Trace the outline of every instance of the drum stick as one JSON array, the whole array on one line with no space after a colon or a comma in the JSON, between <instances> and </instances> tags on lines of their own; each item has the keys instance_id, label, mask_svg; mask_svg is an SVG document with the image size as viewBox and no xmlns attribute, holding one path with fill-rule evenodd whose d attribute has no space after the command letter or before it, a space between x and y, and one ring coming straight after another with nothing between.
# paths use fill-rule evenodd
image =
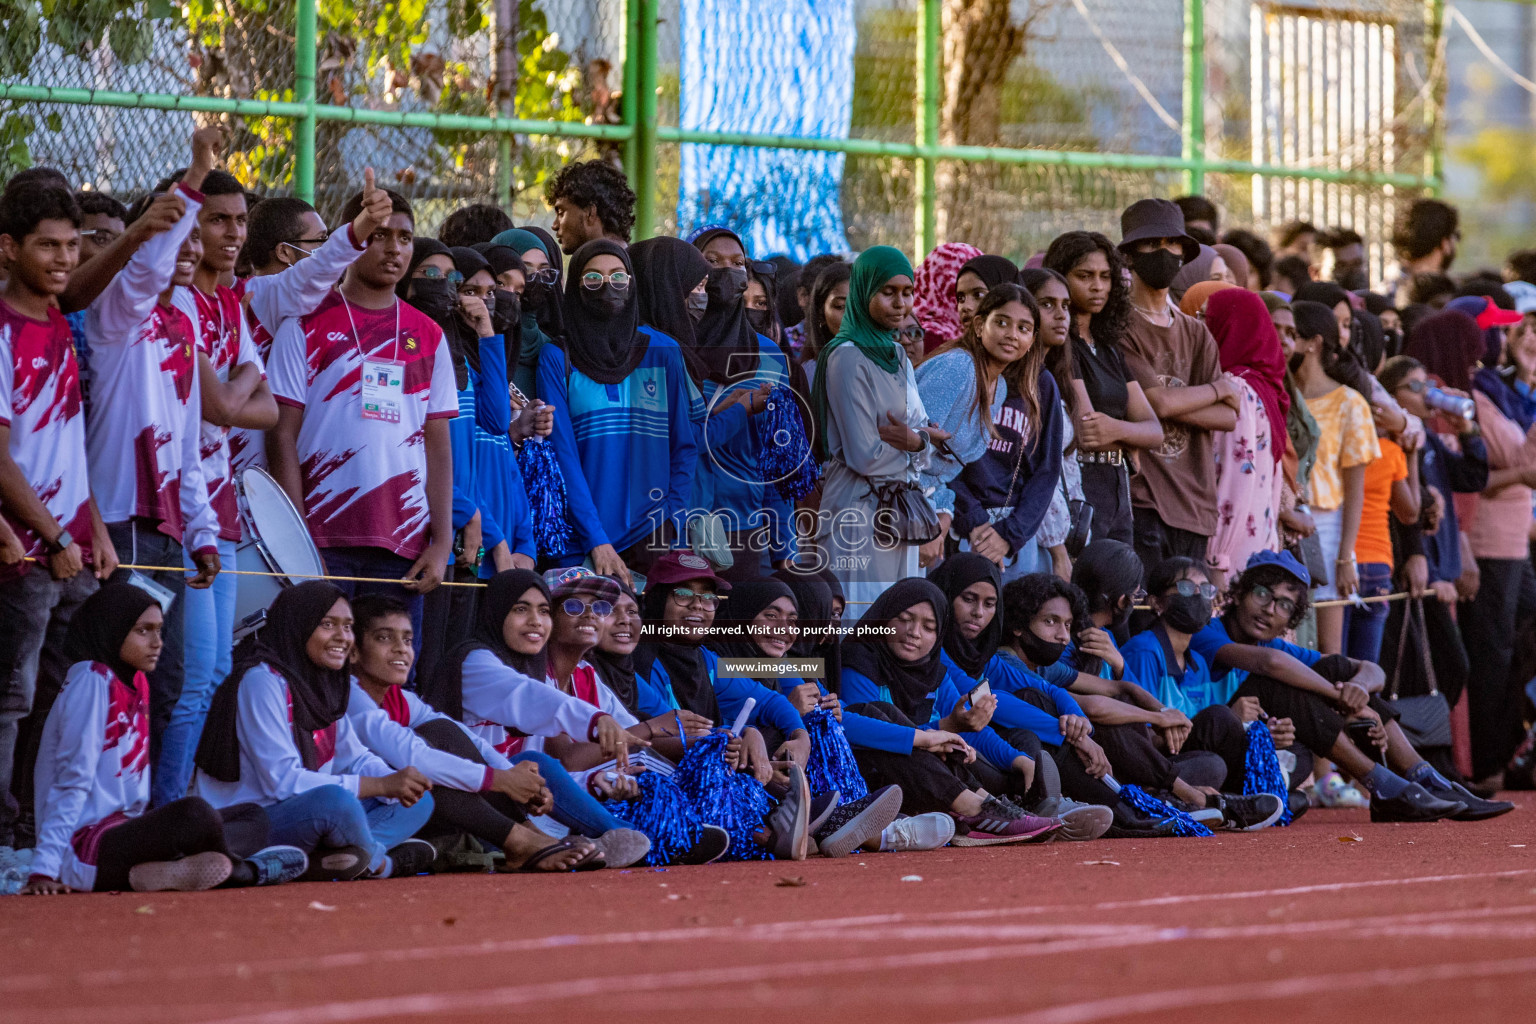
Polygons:
<instances>
[{"instance_id":1,"label":"drum stick","mask_svg":"<svg viewBox=\"0 0 1536 1024\"><path fill-rule=\"evenodd\" d=\"M755 698L749 697L738 714L732 727L731 734L736 737L740 736L747 723L749 717L757 702Z\"/></svg>"}]
</instances>

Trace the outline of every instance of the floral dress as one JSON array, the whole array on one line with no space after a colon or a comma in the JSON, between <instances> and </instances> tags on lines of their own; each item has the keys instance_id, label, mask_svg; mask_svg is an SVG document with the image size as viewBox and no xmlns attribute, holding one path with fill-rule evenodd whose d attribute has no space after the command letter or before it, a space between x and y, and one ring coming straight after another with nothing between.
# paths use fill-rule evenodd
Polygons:
<instances>
[{"instance_id":1,"label":"floral dress","mask_svg":"<svg viewBox=\"0 0 1536 1024\"><path fill-rule=\"evenodd\" d=\"M1228 378L1237 388L1241 398L1236 424L1230 432L1214 432L1218 515L1216 530L1208 546L1208 560L1213 569L1229 572L1241 572L1255 551L1279 549L1277 518L1280 505L1282 478L1274 454L1270 421L1257 394L1244 379L1229 374Z\"/></svg>"}]
</instances>

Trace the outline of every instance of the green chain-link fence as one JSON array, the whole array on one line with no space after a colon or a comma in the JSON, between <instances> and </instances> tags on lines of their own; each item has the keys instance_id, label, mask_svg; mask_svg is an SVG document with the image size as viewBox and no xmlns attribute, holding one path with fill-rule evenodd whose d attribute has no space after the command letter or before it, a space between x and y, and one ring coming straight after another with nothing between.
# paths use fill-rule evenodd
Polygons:
<instances>
[{"instance_id":1,"label":"green chain-link fence","mask_svg":"<svg viewBox=\"0 0 1536 1024\"><path fill-rule=\"evenodd\" d=\"M448 209L471 199L501 202L520 219L545 218L541 183L565 160L602 155L625 166L641 195L640 234L675 227L681 144L703 141L828 149L847 153L840 200L852 248L888 241L918 255L941 238L958 238L1021 258L1067 227L1115 228L1117 212L1136 197L1199 189L1218 199L1230 221L1268 224L1299 217L1385 239L1398 201L1439 184L1437 117L1443 94L1442 4L1431 0L856 0L852 120L847 139L786 139L679 131L679 0L193 0L178 6L166 0L0 0L0 177L29 162L56 165L77 182L126 196L141 192L180 163L194 118L223 117L235 128L230 167L254 192L305 194L332 215L368 166L423 207L422 223L434 227ZM753 40L718 56L753 75Z\"/></svg>"}]
</instances>

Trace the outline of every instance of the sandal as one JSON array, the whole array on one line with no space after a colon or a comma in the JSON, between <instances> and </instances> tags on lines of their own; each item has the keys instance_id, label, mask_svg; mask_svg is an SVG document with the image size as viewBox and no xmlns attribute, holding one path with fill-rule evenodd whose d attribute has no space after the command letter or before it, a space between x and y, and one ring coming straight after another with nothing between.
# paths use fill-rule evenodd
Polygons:
<instances>
[{"instance_id":1,"label":"sandal","mask_svg":"<svg viewBox=\"0 0 1536 1024\"><path fill-rule=\"evenodd\" d=\"M531 854L523 864L517 867L498 867L499 871L514 873L562 873L556 869L540 867L544 862L561 853L577 850L585 851L583 857L564 871L583 871L596 870L606 867L606 863L600 850L588 840L567 838L550 844Z\"/></svg>"}]
</instances>

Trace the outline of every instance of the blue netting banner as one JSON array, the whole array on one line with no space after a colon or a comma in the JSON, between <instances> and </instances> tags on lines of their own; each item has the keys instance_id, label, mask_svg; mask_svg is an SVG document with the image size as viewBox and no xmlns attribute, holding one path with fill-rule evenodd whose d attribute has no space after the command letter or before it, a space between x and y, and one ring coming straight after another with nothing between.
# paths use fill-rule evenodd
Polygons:
<instances>
[{"instance_id":1,"label":"blue netting banner","mask_svg":"<svg viewBox=\"0 0 1536 1024\"><path fill-rule=\"evenodd\" d=\"M851 121L855 38L853 0L680 0L681 73L680 126L684 129L786 134L820 138L847 138ZM843 154L687 144L682 147L678 224L680 236L707 224L727 224L739 231L756 257L785 252L800 261L818 253L847 251L840 197L844 159ZM741 53L746 40L752 64L720 59L722 54Z\"/></svg>"}]
</instances>

